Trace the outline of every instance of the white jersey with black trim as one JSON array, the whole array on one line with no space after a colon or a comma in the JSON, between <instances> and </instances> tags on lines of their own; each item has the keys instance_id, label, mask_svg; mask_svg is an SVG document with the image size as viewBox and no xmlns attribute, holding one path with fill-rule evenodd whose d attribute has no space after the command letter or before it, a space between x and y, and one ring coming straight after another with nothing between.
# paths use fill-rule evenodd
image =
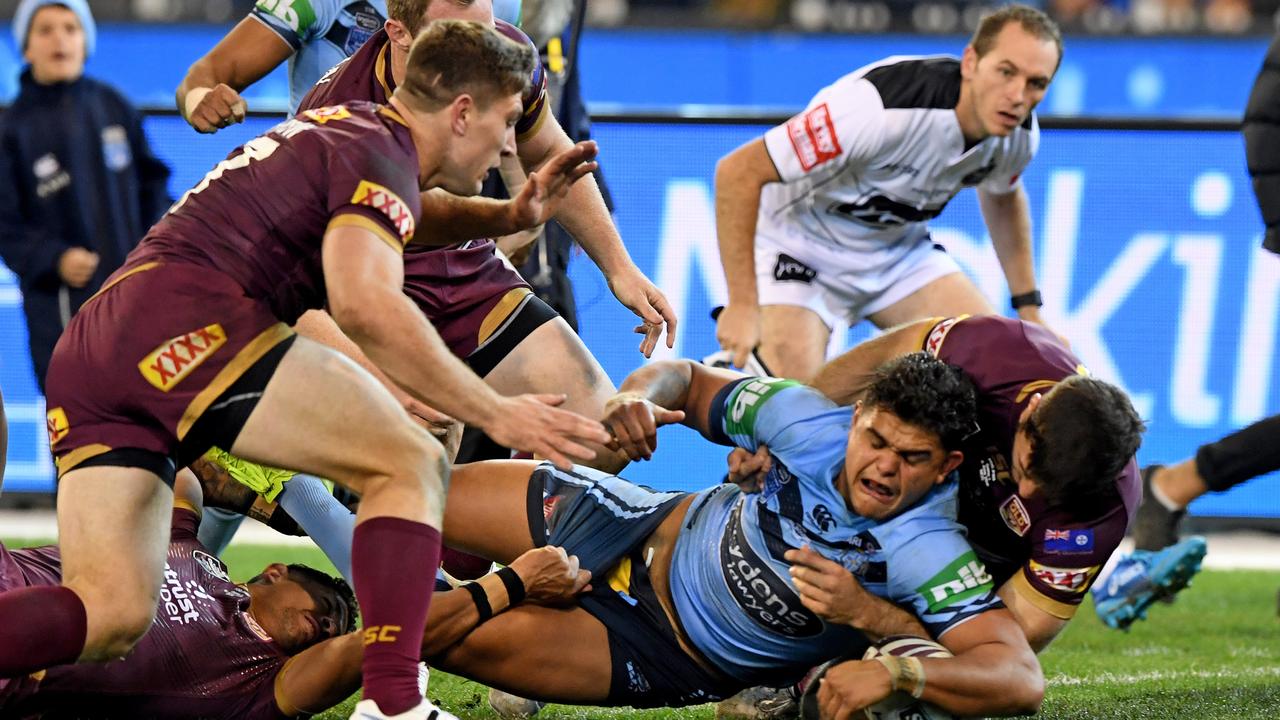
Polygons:
<instances>
[{"instance_id":1,"label":"white jersey with black trim","mask_svg":"<svg viewBox=\"0 0 1280 720\"><path fill-rule=\"evenodd\" d=\"M792 234L781 229L799 225L805 238L863 252L892 252L895 246L906 250L927 233L927 225L963 187L976 186L993 193L1008 193L1020 187L1020 176L1038 149L1039 129L1034 114L1005 137L990 136L968 149L954 110L960 94L960 61L951 56L895 56L856 70L818 92L806 110L764 134L766 148L783 182L766 185L762 192L757 231L777 238Z\"/></svg>"},{"instance_id":2,"label":"white jersey with black trim","mask_svg":"<svg viewBox=\"0 0 1280 720\"><path fill-rule=\"evenodd\" d=\"M1002 607L991 578L967 542L957 519L957 492L954 478L936 487L904 513L882 523L854 514L834 483L842 470L853 409L838 407L811 388L795 382L770 378L748 378L724 388L712 404L711 439L753 450L766 443L772 456L772 466L761 493L745 494L728 483L700 492L688 511L674 550L669 586L679 622L696 649L725 674L748 683L782 686L824 660L864 649L867 640L849 626L827 624L802 605L783 556L786 550L806 545L851 571L869 591L911 609L935 638L985 610Z\"/></svg>"},{"instance_id":3,"label":"white jersey with black trim","mask_svg":"<svg viewBox=\"0 0 1280 720\"><path fill-rule=\"evenodd\" d=\"M302 99L327 71L354 53L366 40L383 27L387 16L386 0L259 0L249 15L261 22L278 35L292 48L293 54L289 60L290 94L290 114L295 113Z\"/></svg>"}]
</instances>

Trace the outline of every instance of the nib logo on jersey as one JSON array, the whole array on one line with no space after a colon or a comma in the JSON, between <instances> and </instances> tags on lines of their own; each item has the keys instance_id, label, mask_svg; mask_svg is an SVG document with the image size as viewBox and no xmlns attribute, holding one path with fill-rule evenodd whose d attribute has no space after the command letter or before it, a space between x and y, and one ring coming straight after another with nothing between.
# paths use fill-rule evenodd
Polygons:
<instances>
[{"instance_id":1,"label":"nib logo on jersey","mask_svg":"<svg viewBox=\"0 0 1280 720\"><path fill-rule=\"evenodd\" d=\"M934 613L940 610L991 591L994 587L993 580L982 563L976 557L972 551L968 551L955 560L916 590L929 602L929 612Z\"/></svg>"},{"instance_id":2,"label":"nib logo on jersey","mask_svg":"<svg viewBox=\"0 0 1280 720\"><path fill-rule=\"evenodd\" d=\"M738 506L721 540L720 557L725 580L731 594L742 611L758 625L770 631L790 637L812 637L822 633L823 622L802 605L798 596L787 583L774 572L767 561L758 556L750 546L742 530L741 521L742 505Z\"/></svg>"}]
</instances>

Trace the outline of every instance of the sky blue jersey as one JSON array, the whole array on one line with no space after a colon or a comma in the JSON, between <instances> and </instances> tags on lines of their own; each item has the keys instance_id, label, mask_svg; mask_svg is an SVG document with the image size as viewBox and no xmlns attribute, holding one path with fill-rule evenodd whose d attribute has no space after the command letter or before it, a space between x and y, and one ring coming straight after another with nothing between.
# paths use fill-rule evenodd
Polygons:
<instances>
[{"instance_id":1,"label":"sky blue jersey","mask_svg":"<svg viewBox=\"0 0 1280 720\"><path fill-rule=\"evenodd\" d=\"M290 90L290 114L295 113L301 100L325 72L352 54L371 36L384 26L387 15L386 0L259 0L251 14L282 38L294 50L289 62Z\"/></svg>"},{"instance_id":2,"label":"sky blue jersey","mask_svg":"<svg viewBox=\"0 0 1280 720\"><path fill-rule=\"evenodd\" d=\"M724 673L748 683L777 685L791 680L819 662L866 647L864 636L846 626L828 624L802 605L782 554L804 544L850 570L870 592L911 609L935 637L984 611L1001 607L991 578L966 541L956 517L956 483L952 480L937 486L907 511L881 524L853 513L836 487L853 418L852 408L836 406L813 389L793 381L751 377L725 387L714 400L710 421L712 440L753 450L767 443L774 460L761 493L744 494L731 484L703 490L691 505L675 548L670 575L671 591L680 623L696 647Z\"/></svg>"}]
</instances>

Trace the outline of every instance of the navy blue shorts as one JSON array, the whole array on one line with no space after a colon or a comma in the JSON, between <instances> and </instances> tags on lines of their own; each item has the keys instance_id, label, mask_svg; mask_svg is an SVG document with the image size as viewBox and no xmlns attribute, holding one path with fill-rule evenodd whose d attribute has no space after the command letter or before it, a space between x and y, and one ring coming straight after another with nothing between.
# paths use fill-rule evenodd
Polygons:
<instances>
[{"instance_id":1,"label":"navy blue shorts","mask_svg":"<svg viewBox=\"0 0 1280 720\"><path fill-rule=\"evenodd\" d=\"M645 562L643 543L688 494L655 491L585 467L564 473L548 463L538 467L531 476L529 499L530 527L534 538L578 556L582 567L593 572L593 590L579 599L581 606L606 627L611 657L611 683L608 704L638 707L681 706L715 701L735 694L744 685L708 673L682 649L653 589Z\"/></svg>"}]
</instances>

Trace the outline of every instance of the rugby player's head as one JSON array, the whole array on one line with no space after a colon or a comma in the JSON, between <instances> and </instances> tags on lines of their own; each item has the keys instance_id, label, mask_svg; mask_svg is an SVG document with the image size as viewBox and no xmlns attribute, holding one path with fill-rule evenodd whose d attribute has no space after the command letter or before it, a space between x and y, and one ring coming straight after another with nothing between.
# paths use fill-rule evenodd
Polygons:
<instances>
[{"instance_id":1,"label":"rugby player's head","mask_svg":"<svg viewBox=\"0 0 1280 720\"><path fill-rule=\"evenodd\" d=\"M246 583L252 597L250 611L253 617L285 652L295 654L321 641L354 631L357 607L353 591L345 581L301 564L286 565L274 563Z\"/></svg>"},{"instance_id":2,"label":"rugby player's head","mask_svg":"<svg viewBox=\"0 0 1280 720\"><path fill-rule=\"evenodd\" d=\"M94 21L87 3L83 0L23 0L15 13L13 30L18 47L22 50L24 60L29 63L33 80L42 85L71 82L82 76L86 59L92 48L95 31Z\"/></svg>"},{"instance_id":3,"label":"rugby player's head","mask_svg":"<svg viewBox=\"0 0 1280 720\"><path fill-rule=\"evenodd\" d=\"M1041 11L1027 6L1014 4L1005 6L984 17L964 51L961 66L962 84L960 100L955 111L968 141L978 141L988 136L1006 136L1025 122L1044 96L1060 63L1063 51L1061 34L1057 24Z\"/></svg>"},{"instance_id":4,"label":"rugby player's head","mask_svg":"<svg viewBox=\"0 0 1280 720\"><path fill-rule=\"evenodd\" d=\"M393 43L401 44L406 51L419 32L433 21L447 19L472 21L487 25L494 25L494 20L492 0L387 0L388 18L386 25L389 36Z\"/></svg>"},{"instance_id":5,"label":"rugby player's head","mask_svg":"<svg viewBox=\"0 0 1280 720\"><path fill-rule=\"evenodd\" d=\"M839 479L840 489L858 515L882 521L906 510L955 469L963 459L961 448L965 439L976 431L976 394L971 381L963 371L921 351L898 357L881 366L857 406L846 449L845 466Z\"/></svg>"},{"instance_id":6,"label":"rugby player's head","mask_svg":"<svg viewBox=\"0 0 1280 720\"><path fill-rule=\"evenodd\" d=\"M422 123L422 142L415 138L424 164L422 180L424 188L438 186L458 195L476 195L488 171L498 165L500 157L515 154L515 125L523 111L522 96L535 64L534 50L510 40L491 27L468 21L443 20L431 23L415 40L408 57L405 78L393 94L393 102L400 101ZM436 156L435 169L430 169L423 153L428 145Z\"/></svg>"},{"instance_id":7,"label":"rugby player's head","mask_svg":"<svg viewBox=\"0 0 1280 720\"><path fill-rule=\"evenodd\" d=\"M1022 414L1014 441L1011 471L1023 497L1039 495L1051 505L1089 507L1116 495L1115 478L1133 458L1140 445L1145 426L1125 393L1112 384L1085 375L1074 375L1058 383L1041 398L1033 397Z\"/></svg>"}]
</instances>

